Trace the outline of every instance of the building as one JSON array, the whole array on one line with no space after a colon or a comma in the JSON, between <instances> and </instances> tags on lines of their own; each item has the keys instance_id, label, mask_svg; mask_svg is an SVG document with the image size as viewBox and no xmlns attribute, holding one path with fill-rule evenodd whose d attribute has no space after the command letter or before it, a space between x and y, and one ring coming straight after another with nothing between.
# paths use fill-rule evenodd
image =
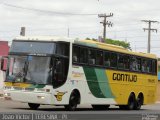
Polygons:
<instances>
[{"instance_id":1,"label":"building","mask_svg":"<svg viewBox=\"0 0 160 120\"><path fill-rule=\"evenodd\" d=\"M9 50L8 41L0 41L0 98L2 95L3 91L3 87L5 76L5 72L7 68L7 61L8 59L7 58Z\"/></svg>"}]
</instances>

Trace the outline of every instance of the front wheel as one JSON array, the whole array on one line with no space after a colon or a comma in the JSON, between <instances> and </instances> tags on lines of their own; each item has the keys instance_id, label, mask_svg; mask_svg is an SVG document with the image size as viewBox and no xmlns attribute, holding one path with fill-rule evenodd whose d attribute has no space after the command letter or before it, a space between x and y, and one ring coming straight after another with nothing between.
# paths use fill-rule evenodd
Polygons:
<instances>
[{"instance_id":1,"label":"front wheel","mask_svg":"<svg viewBox=\"0 0 160 120\"><path fill-rule=\"evenodd\" d=\"M29 105L30 109L35 110L37 110L39 108L40 104L30 103L27 104Z\"/></svg>"},{"instance_id":2,"label":"front wheel","mask_svg":"<svg viewBox=\"0 0 160 120\"><path fill-rule=\"evenodd\" d=\"M66 110L71 111L75 111L77 107L79 101L79 97L77 96L75 92L73 92L70 97L69 105L66 105L64 106Z\"/></svg>"}]
</instances>

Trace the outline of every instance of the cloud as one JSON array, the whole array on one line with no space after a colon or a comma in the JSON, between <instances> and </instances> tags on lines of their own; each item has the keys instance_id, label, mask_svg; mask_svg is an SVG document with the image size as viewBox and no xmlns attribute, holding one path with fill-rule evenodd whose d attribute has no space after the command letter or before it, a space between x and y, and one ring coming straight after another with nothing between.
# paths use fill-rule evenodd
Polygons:
<instances>
[{"instance_id":1,"label":"cloud","mask_svg":"<svg viewBox=\"0 0 160 120\"><path fill-rule=\"evenodd\" d=\"M111 12L115 13L113 17L107 18L108 21L112 21L115 25L111 28L107 27L107 31L106 36L113 39L126 40L130 42L133 50L145 52L147 45L147 33L142 30L143 27L149 27L146 23L140 21L144 19L151 20L156 20L160 21L159 11L160 11L159 5L160 1L158 0L98 0L38 0L1 0L0 3L4 3L22 7L26 8L37 9L44 11L50 11L48 12L42 12L34 10L30 10L11 7L1 4L0 5L0 20L1 18L0 27L1 25L0 31L0 35L1 39L12 40L15 36L19 35L19 31L21 26L25 26L27 31L27 35L52 35L67 36L68 27L70 30L70 37L78 38L78 37L83 39L87 37L94 38L98 38L99 35L102 35L103 27L100 23L103 19L98 17L98 15L89 16L81 15L65 15L69 13L76 14L95 14L104 13L108 14ZM152 33L152 52L160 56L160 48L156 47L159 43L159 33ZM159 28L159 24L152 24L152 28ZM61 14L55 14L54 12L63 13Z\"/></svg>"}]
</instances>

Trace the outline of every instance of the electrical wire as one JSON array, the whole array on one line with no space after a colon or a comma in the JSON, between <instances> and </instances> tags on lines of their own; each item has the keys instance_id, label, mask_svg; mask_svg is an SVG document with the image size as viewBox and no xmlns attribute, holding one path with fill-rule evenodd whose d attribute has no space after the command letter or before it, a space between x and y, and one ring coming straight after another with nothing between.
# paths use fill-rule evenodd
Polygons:
<instances>
[{"instance_id":1,"label":"electrical wire","mask_svg":"<svg viewBox=\"0 0 160 120\"><path fill-rule=\"evenodd\" d=\"M10 7L21 9L26 10L38 12L51 14L54 15L66 15L71 16L69 15L76 16L96 16L99 14L85 14L71 13L63 12L51 11L38 9L25 7L15 5L6 3L2 2L4 3L0 3L5 6Z\"/></svg>"}]
</instances>

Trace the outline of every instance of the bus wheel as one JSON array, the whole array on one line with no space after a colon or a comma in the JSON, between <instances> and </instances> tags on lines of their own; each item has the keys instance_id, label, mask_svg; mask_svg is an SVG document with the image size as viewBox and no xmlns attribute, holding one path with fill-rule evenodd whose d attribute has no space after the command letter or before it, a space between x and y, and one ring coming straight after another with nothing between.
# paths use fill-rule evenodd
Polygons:
<instances>
[{"instance_id":1,"label":"bus wheel","mask_svg":"<svg viewBox=\"0 0 160 120\"><path fill-rule=\"evenodd\" d=\"M140 110L142 105L143 105L143 99L144 101L143 94L139 94L137 98L136 103L135 109L138 110Z\"/></svg>"},{"instance_id":2,"label":"bus wheel","mask_svg":"<svg viewBox=\"0 0 160 120\"><path fill-rule=\"evenodd\" d=\"M30 108L30 109L35 110L39 108L40 104L30 103L28 103L28 104Z\"/></svg>"},{"instance_id":3,"label":"bus wheel","mask_svg":"<svg viewBox=\"0 0 160 120\"><path fill-rule=\"evenodd\" d=\"M119 109L124 110L126 109L126 105L119 105Z\"/></svg>"},{"instance_id":4,"label":"bus wheel","mask_svg":"<svg viewBox=\"0 0 160 120\"><path fill-rule=\"evenodd\" d=\"M125 107L129 110L133 110L135 108L136 104L135 95L133 94L131 94L128 100L128 105Z\"/></svg>"},{"instance_id":5,"label":"bus wheel","mask_svg":"<svg viewBox=\"0 0 160 120\"><path fill-rule=\"evenodd\" d=\"M111 106L109 105L92 105L93 109L98 110L105 110L109 108Z\"/></svg>"},{"instance_id":6,"label":"bus wheel","mask_svg":"<svg viewBox=\"0 0 160 120\"><path fill-rule=\"evenodd\" d=\"M75 111L77 107L78 103L79 105L80 98L79 94L76 94L78 93L73 91L70 97L69 104L70 105L66 105L64 106L66 110L71 111Z\"/></svg>"}]
</instances>

